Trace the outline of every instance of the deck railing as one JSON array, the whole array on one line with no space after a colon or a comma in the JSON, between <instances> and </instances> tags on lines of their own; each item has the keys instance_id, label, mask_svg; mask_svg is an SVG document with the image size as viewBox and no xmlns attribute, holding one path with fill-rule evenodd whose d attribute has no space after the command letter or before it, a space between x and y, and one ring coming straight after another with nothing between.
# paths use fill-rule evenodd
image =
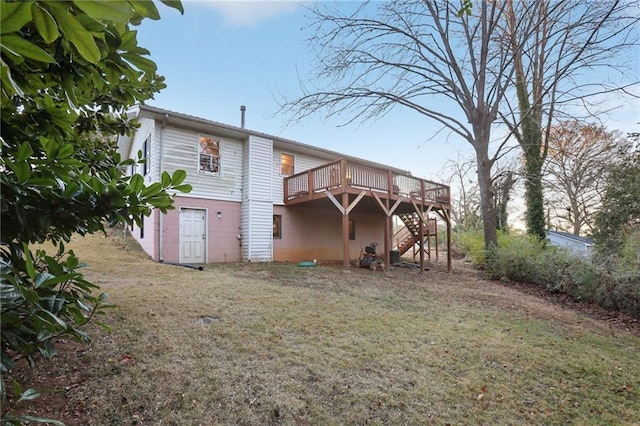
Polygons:
<instances>
[{"instance_id":1,"label":"deck railing","mask_svg":"<svg viewBox=\"0 0 640 426\"><path fill-rule=\"evenodd\" d=\"M449 186L411 176L396 173L387 169L381 169L346 160L339 160L287 177L284 182L285 202L300 197L305 197L341 187L345 190L349 188L358 189L364 189L379 193L384 193L411 198L419 201L424 200L424 202L450 204L450 190Z\"/></svg>"}]
</instances>

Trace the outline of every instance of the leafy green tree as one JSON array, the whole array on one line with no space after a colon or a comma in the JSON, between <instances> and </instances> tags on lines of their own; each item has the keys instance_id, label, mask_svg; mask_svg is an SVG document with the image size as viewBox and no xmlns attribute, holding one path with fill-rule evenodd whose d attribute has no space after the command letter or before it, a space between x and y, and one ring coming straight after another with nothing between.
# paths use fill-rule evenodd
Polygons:
<instances>
[{"instance_id":1,"label":"leafy green tree","mask_svg":"<svg viewBox=\"0 0 640 426\"><path fill-rule=\"evenodd\" d=\"M187 173L178 170L171 176L164 172L161 182L145 185L141 175L125 176L124 171L134 160L120 161L113 135L131 132L135 127L123 112L127 107L150 98L165 86L146 50L138 45L133 27L145 19L160 19L155 3L148 1L2 1L0 29L1 69L1 134L2 152L0 158L1 226L0 281L1 324L2 423L17 424L38 420L27 416L13 417L9 414L15 402L34 398L38 394L30 389L24 391L10 376L16 358L26 358L32 366L39 356L55 356L54 339L62 335L84 342L90 337L80 328L105 306L106 295L97 294L98 286L86 280L79 270L83 265L75 254L64 247L73 235L104 231L104 223L140 223L155 207L164 212L173 207L173 194L177 191L190 192L190 186L183 183ZM34 247L34 243L53 242L57 248L53 254ZM183 12L181 2L165 0L165 4Z\"/></svg>"}]
</instances>

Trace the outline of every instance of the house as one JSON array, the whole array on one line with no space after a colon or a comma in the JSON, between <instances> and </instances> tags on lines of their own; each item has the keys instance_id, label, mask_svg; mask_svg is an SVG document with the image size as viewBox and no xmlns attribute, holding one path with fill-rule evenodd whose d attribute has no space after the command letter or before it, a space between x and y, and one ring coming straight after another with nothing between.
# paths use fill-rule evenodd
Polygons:
<instances>
[{"instance_id":1,"label":"house","mask_svg":"<svg viewBox=\"0 0 640 426\"><path fill-rule=\"evenodd\" d=\"M388 263L392 243L391 228L393 216L406 218L419 225L413 244L424 245L420 233L428 235L429 214L437 214L446 224L450 244L450 190L448 186L414 177L406 171L244 128L244 108L240 127L233 126L141 104L127 113L141 125L132 136L119 136L118 148L122 158L136 158L139 151L146 160L145 164L130 168L129 172L143 175L147 183L158 181L162 171L185 170L193 192L175 195L174 209L164 215L157 211L144 220L143 227L131 229L132 234L153 260L190 264L245 261L252 262L317 260L326 262L339 261L346 265L359 257L364 246L373 241L380 242L379 253L384 253ZM424 248L419 254L423 262Z\"/></svg>"},{"instance_id":2,"label":"house","mask_svg":"<svg viewBox=\"0 0 640 426\"><path fill-rule=\"evenodd\" d=\"M595 242L592 239L565 232L547 230L547 237L551 244L555 246L564 247L571 251L574 254L585 257L589 257Z\"/></svg>"}]
</instances>

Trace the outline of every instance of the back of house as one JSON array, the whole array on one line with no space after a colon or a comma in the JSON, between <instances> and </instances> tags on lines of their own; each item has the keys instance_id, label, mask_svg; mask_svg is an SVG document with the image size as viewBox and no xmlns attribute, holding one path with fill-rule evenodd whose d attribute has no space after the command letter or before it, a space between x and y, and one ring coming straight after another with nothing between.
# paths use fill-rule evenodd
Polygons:
<instances>
[{"instance_id":1,"label":"back of house","mask_svg":"<svg viewBox=\"0 0 640 426\"><path fill-rule=\"evenodd\" d=\"M390 250L391 242L387 234L392 198L404 195L403 202L396 205L397 212L408 209L412 190L416 197L424 213L424 194L440 194L440 204L430 206L435 211L448 209L448 187L412 177L409 172L266 134L141 104L127 113L139 122L139 127L133 135L120 137L118 141L119 151L123 158L137 158L140 154L146 162L131 167L128 172L141 174L147 183L158 181L163 171L185 170L193 190L187 194L175 194L174 209L164 215L157 211L144 220L143 226L131 228L131 233L154 260L188 264L244 261L248 262L317 260L327 262L358 258L363 247L373 241L386 241L385 250Z\"/></svg>"}]
</instances>

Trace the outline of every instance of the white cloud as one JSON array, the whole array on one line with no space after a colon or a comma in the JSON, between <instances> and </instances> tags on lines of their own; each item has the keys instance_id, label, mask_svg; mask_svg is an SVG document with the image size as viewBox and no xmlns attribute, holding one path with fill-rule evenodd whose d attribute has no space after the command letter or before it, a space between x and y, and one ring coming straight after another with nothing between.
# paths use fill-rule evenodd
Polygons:
<instances>
[{"instance_id":1,"label":"white cloud","mask_svg":"<svg viewBox=\"0 0 640 426\"><path fill-rule=\"evenodd\" d=\"M226 24L233 26L253 26L259 22L267 20L279 15L288 14L298 9L303 2L296 0L282 0L278 1L266 0L202 0L191 2L185 2L185 7L189 4L196 6L212 8L221 14Z\"/></svg>"}]
</instances>

